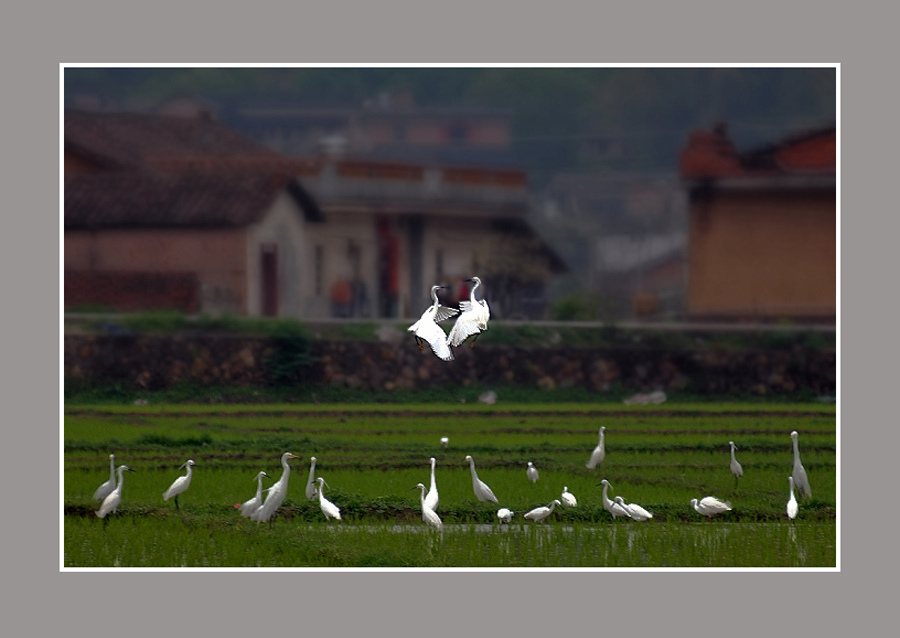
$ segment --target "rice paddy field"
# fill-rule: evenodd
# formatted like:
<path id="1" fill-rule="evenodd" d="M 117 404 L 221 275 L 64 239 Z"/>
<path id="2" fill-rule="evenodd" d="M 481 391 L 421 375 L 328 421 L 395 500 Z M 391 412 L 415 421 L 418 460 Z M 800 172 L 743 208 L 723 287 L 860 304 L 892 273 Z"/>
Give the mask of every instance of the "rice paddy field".
<path id="1" fill-rule="evenodd" d="M 63 568 L 715 568 L 835 568 L 837 563 L 836 411 L 834 405 L 765 403 L 673 404 L 650 406 L 575 404 L 463 405 L 443 404 L 65 406 L 63 430 Z M 287 498 L 271 523 L 256 523 L 240 516 L 234 506 L 255 495 L 257 471 L 267 471 L 266 488 L 281 476 L 280 455 L 294 452 Z M 119 512 L 103 520 L 95 516 L 94 490 L 109 477 L 109 453 L 137 472 L 126 472 Z M 801 456 L 812 486 L 812 498 L 801 499 L 798 519 L 789 522 L 785 512 L 793 460 L 790 431 L 798 430 Z M 443 531 L 432 530 L 422 520 L 416 483 L 429 484 L 430 458 L 435 458 Z M 601 506 L 601 479 L 611 482 L 610 494 L 640 504 L 655 515 L 649 522 L 615 519 Z M 325 496 L 341 508 L 342 521 L 326 521 L 317 501 L 307 501 L 304 492 L 311 456 L 317 457 L 316 474 L 326 479 Z M 564 486 L 579 499 L 576 507 L 558 507 L 542 524 L 524 520 L 520 514 L 560 497 Z M 179 499 L 179 508 L 161 497 L 188 458 L 196 462 L 191 486 Z M 709 521 L 691 508 L 689 500 L 709 495 L 730 501 L 734 509 Z M 500 505 L 476 501 L 466 454 L 474 458 L 478 475 L 497 495 Z M 605 425 L 606 458 L 595 470 L 584 467 Z M 729 470 L 731 440 L 745 475 L 737 481 Z M 508 525 L 498 523 L 495 512 L 501 505 L 517 513 Z M 540 471 L 539 481 L 531 484 L 525 473 L 528 460 Z"/>

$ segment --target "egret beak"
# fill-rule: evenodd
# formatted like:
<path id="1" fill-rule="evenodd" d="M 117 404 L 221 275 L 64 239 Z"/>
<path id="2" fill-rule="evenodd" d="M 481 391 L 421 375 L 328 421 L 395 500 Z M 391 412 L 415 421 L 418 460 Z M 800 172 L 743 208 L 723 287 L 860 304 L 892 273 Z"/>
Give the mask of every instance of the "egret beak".
<path id="1" fill-rule="evenodd" d="M 126 467 L 127 471 L 130 471 L 135 472 L 137 471 L 129 467 Z"/>

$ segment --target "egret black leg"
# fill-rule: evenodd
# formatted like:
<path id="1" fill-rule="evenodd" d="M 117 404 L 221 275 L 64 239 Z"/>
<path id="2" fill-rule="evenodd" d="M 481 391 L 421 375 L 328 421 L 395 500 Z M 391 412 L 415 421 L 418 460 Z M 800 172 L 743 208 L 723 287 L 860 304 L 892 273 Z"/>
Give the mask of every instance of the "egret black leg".
<path id="1" fill-rule="evenodd" d="M 179 509 L 178 497 L 177 494 L 174 498 L 174 502 L 177 510 Z"/>

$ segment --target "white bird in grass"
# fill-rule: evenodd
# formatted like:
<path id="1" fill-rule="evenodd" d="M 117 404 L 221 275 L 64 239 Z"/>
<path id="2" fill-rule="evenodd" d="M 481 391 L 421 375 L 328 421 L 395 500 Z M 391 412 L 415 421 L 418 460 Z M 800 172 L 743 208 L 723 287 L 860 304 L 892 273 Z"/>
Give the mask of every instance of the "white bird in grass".
<path id="1" fill-rule="evenodd" d="M 447 448 L 449 444 L 449 438 L 447 437 L 442 437 L 440 440 L 442 447 Z"/>
<path id="2" fill-rule="evenodd" d="M 645 509 L 639 505 L 634 503 L 626 504 L 622 496 L 616 496 L 614 500 L 619 505 L 625 510 L 630 518 L 636 521 L 645 521 L 653 518 L 653 515 Z"/>
<path id="3" fill-rule="evenodd" d="M 93 495 L 93 500 L 98 500 L 102 502 L 116 487 L 115 458 L 114 454 L 109 454 L 110 470 L 110 476 L 108 480 L 103 483 L 98 487 Z"/>
<path id="4" fill-rule="evenodd" d="M 691 500 L 691 506 L 699 513 L 706 516 L 710 521 L 713 516 L 718 515 L 726 511 L 732 510 L 731 503 L 712 496 L 708 496 L 699 500 L 695 498 Z"/>
<path id="5" fill-rule="evenodd" d="M 737 479 L 743 476 L 743 472 L 741 464 L 737 461 L 734 454 L 736 449 L 737 449 L 733 441 L 728 441 L 731 449 L 731 455 L 730 468 L 732 473 L 735 477 L 736 483 L 737 485 Z"/>
<path id="6" fill-rule="evenodd" d="M 506 508 L 500 508 L 497 512 L 497 516 L 501 523 L 509 523 L 513 517 L 514 512 Z"/>
<path id="7" fill-rule="evenodd" d="M 436 461 L 434 457 L 430 457 L 431 472 L 430 481 L 430 488 L 425 498 L 425 503 L 428 507 L 430 509 L 436 512 L 439 500 L 439 497 L 435 479 L 435 465 Z"/>
<path id="8" fill-rule="evenodd" d="M 553 511 L 556 505 L 561 505 L 559 500 L 553 499 L 548 505 L 535 508 L 523 515 L 524 518 L 531 520 L 537 523 L 542 521 L 548 517 Z"/>
<path id="9" fill-rule="evenodd" d="M 115 513 L 121 501 L 123 482 L 123 475 L 124 471 L 136 471 L 125 465 L 120 465 L 117 469 L 118 481 L 115 487 L 104 499 L 99 509 L 96 513 L 96 516 L 102 519 L 111 513 Z"/>
<path id="10" fill-rule="evenodd" d="M 261 506 L 263 501 L 262 492 L 262 479 L 269 476 L 264 471 L 260 471 L 256 476 L 258 487 L 255 496 L 241 504 L 237 506 L 241 515 L 248 518 L 253 512 Z"/>
<path id="11" fill-rule="evenodd" d="M 603 506 L 612 516 L 615 520 L 618 516 L 630 517 L 627 511 L 617 503 L 609 499 L 608 494 L 608 488 L 610 487 L 610 483 L 605 478 L 600 482 L 603 486 L 602 495 L 602 502 Z"/>
<path id="12" fill-rule="evenodd" d="M 490 311 L 486 300 L 476 300 L 475 291 L 482 284 L 479 277 L 475 276 L 465 281 L 475 283 L 470 292 L 470 301 L 460 301 L 460 314 L 456 321 L 447 338 L 447 342 L 450 346 L 457 347 L 463 343 L 467 338 L 474 335 L 471 345 L 472 349 L 480 333 L 487 330 L 490 317 Z"/>
<path id="13" fill-rule="evenodd" d="M 422 345 L 423 340 L 429 344 L 435 355 L 448 362 L 454 358 L 447 341 L 447 335 L 438 324 L 460 312 L 456 309 L 441 305 L 437 297 L 437 290 L 448 287 L 435 285 L 430 288 L 433 304 L 426 309 L 418 321 L 408 328 L 408 331 L 413 332 L 418 346 L 420 350 L 424 349 Z"/>
<path id="14" fill-rule="evenodd" d="M 339 521 L 341 520 L 340 509 L 333 503 L 324 497 L 323 490 L 323 484 L 327 484 L 324 478 L 319 477 L 317 478 L 318 486 L 319 501 L 321 510 L 327 519 L 332 518 Z"/>
<path id="15" fill-rule="evenodd" d="M 573 507 L 577 506 L 577 500 L 573 494 L 568 491 L 567 486 L 564 486 L 561 496 L 562 503 L 569 507 Z"/>
<path id="16" fill-rule="evenodd" d="M 476 497 L 479 501 L 490 501 L 495 503 L 499 502 L 488 485 L 479 479 L 476 472 L 474 460 L 471 456 L 466 456 L 465 460 L 469 462 L 472 476 L 473 490 Z"/>
<path id="17" fill-rule="evenodd" d="M 606 427 L 604 426 L 599 428 L 599 442 L 592 452 L 589 460 L 585 466 L 589 469 L 593 469 L 604 460 L 605 456 L 604 433 Z"/>
<path id="18" fill-rule="evenodd" d="M 190 485 L 192 476 L 192 467 L 196 465 L 192 459 L 190 459 L 179 467 L 179 469 L 187 467 L 186 475 L 177 478 L 163 494 L 164 502 L 174 497 L 176 509 L 179 509 L 178 499 L 178 495 L 187 490 Z"/>
<path id="19" fill-rule="evenodd" d="M 527 477 L 532 483 L 536 483 L 539 477 L 538 470 L 534 467 L 532 462 L 530 460 L 527 464 L 528 466 L 526 472 Z"/>
<path id="20" fill-rule="evenodd" d="M 285 452 L 281 457 L 281 464 L 283 468 L 282 474 L 278 481 L 267 490 L 268 493 L 262 505 L 256 511 L 251 514 L 250 519 L 259 522 L 264 522 L 269 520 L 280 506 L 286 497 L 290 472 L 290 467 L 287 460 L 299 457 L 289 452 Z"/>
<path id="21" fill-rule="evenodd" d="M 442 530 L 442 522 L 440 518 L 434 510 L 428 506 L 425 494 L 425 485 L 419 482 L 413 489 L 420 489 L 420 502 L 422 513 L 422 519 L 430 526 L 438 530 Z"/>
<path id="22" fill-rule="evenodd" d="M 316 497 L 315 469 L 316 463 L 316 457 L 311 457 L 309 462 L 311 462 L 308 480 L 306 485 L 305 492 L 307 499 L 312 500 Z"/>
<path id="23" fill-rule="evenodd" d="M 788 476 L 790 493 L 789 499 L 787 503 L 786 510 L 788 517 L 792 520 L 796 518 L 798 513 L 798 504 L 795 498 L 794 491 L 794 480 L 792 476 Z"/>
<path id="24" fill-rule="evenodd" d="M 792 431 L 790 436 L 792 440 L 794 460 L 792 476 L 794 484 L 801 496 L 809 498 L 812 494 L 807 475 L 804 467 L 801 462 L 798 445 L 798 431 Z"/>

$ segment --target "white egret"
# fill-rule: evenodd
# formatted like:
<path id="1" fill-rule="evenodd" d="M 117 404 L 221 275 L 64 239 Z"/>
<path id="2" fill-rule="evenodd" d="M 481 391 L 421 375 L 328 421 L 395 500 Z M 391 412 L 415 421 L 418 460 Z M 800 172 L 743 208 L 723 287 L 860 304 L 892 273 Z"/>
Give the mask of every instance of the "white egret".
<path id="1" fill-rule="evenodd" d="M 422 519 L 430 526 L 438 530 L 442 530 L 442 522 L 440 518 L 434 510 L 427 505 L 427 498 L 425 494 L 425 485 L 419 482 L 413 489 L 420 489 L 420 502 L 422 513 Z"/>
<path id="2" fill-rule="evenodd" d="M 99 509 L 95 515 L 100 518 L 105 518 L 108 514 L 116 512 L 117 508 L 121 501 L 123 482 L 123 475 L 124 471 L 136 471 L 125 465 L 120 465 L 117 470 L 118 481 L 115 487 L 104 499 Z"/>
<path id="3" fill-rule="evenodd" d="M 604 431 L 607 427 L 603 426 L 599 430 L 599 440 L 597 445 L 592 452 L 589 460 L 585 466 L 589 469 L 593 469 L 605 459 Z"/>
<path id="4" fill-rule="evenodd" d="M 309 462 L 311 462 L 308 479 L 305 490 L 305 494 L 307 499 L 311 500 L 315 499 L 317 493 L 316 490 L 315 475 L 316 457 L 311 457 Z"/>
<path id="5" fill-rule="evenodd" d="M 280 506 L 286 497 L 290 472 L 290 467 L 287 460 L 299 457 L 289 452 L 285 452 L 281 457 L 281 464 L 283 468 L 282 474 L 278 481 L 266 490 L 268 493 L 262 505 L 256 511 L 251 514 L 250 519 L 259 522 L 264 522 L 269 520 Z"/>
<path id="6" fill-rule="evenodd" d="M 636 521 L 645 521 L 653 518 L 653 515 L 645 509 L 639 505 L 634 503 L 626 504 L 622 496 L 616 496 L 614 500 L 619 505 L 625 510 L 630 518 Z"/>
<path id="7" fill-rule="evenodd" d="M 456 315 L 459 310 L 441 305 L 437 297 L 437 290 L 448 286 L 433 285 L 431 289 L 431 297 L 434 303 L 426 309 L 418 321 L 408 328 L 408 331 L 413 332 L 418 346 L 420 350 L 424 349 L 422 345 L 423 340 L 429 344 L 435 355 L 448 362 L 454 358 L 447 340 L 447 335 L 438 323 Z"/>
<path id="8" fill-rule="evenodd" d="M 527 477 L 532 483 L 536 483 L 539 477 L 538 470 L 534 467 L 532 462 L 530 460 L 527 464 L 528 466 L 526 472 Z"/>
<path id="9" fill-rule="evenodd" d="M 567 486 L 564 486 L 561 496 L 562 503 L 569 507 L 573 507 L 577 506 L 577 500 L 573 494 L 569 492 Z"/>
<path id="10" fill-rule="evenodd" d="M 435 479 L 435 465 L 436 461 L 434 457 L 430 457 L 431 472 L 430 481 L 430 488 L 425 498 L 425 503 L 428 507 L 430 509 L 436 512 L 439 500 L 439 497 Z"/>
<path id="11" fill-rule="evenodd" d="M 102 502 L 116 487 L 115 458 L 114 454 L 109 454 L 110 470 L 110 476 L 108 480 L 103 483 L 98 487 L 93 495 L 93 500 L 98 500 Z"/>
<path id="12" fill-rule="evenodd" d="M 695 498 L 691 500 L 691 506 L 699 513 L 706 516 L 709 520 L 714 516 L 718 515 L 726 511 L 732 510 L 731 503 L 712 496 L 708 496 L 699 500 Z"/>
<path id="13" fill-rule="evenodd" d="M 801 496 L 809 498 L 812 494 L 806 471 L 801 462 L 798 445 L 798 431 L 792 431 L 790 436 L 792 440 L 794 458 L 792 475 L 794 484 Z"/>
<path id="14" fill-rule="evenodd" d="M 249 517 L 253 512 L 261 506 L 263 501 L 262 492 L 262 481 L 263 477 L 268 477 L 267 473 L 261 470 L 256 476 L 258 487 L 255 496 L 241 504 L 238 507 L 240 514 L 245 517 Z"/>
<path id="15" fill-rule="evenodd" d="M 447 448 L 449 444 L 449 438 L 447 437 L 442 437 L 440 440 L 442 447 Z"/>
<path id="16" fill-rule="evenodd" d="M 448 336 L 447 343 L 454 347 L 458 347 L 469 337 L 474 335 L 471 345 L 473 349 L 479 334 L 487 329 L 490 316 L 490 311 L 486 300 L 476 300 L 475 291 L 482 284 L 479 277 L 475 276 L 465 281 L 475 283 L 471 289 L 469 301 L 460 301 L 460 314 Z"/>
<path id="17" fill-rule="evenodd" d="M 490 501 L 495 503 L 499 502 L 488 485 L 479 479 L 477 475 L 473 458 L 467 455 L 464 459 L 470 463 L 470 468 L 472 476 L 473 490 L 476 497 L 479 501 Z"/>
<path id="18" fill-rule="evenodd" d="M 798 513 L 798 504 L 795 498 L 794 491 L 794 480 L 792 476 L 788 476 L 790 494 L 786 509 L 787 516 L 792 520 L 796 518 Z"/>
<path id="19" fill-rule="evenodd" d="M 737 449 L 733 441 L 728 441 L 731 449 L 731 455 L 730 468 L 732 473 L 735 477 L 735 483 L 737 486 L 737 479 L 743 476 L 743 472 L 741 464 L 737 461 L 734 454 L 736 449 Z"/>
<path id="20" fill-rule="evenodd" d="M 332 518 L 339 521 L 341 520 L 340 509 L 333 503 L 324 497 L 323 490 L 323 484 L 327 484 L 324 478 L 319 477 L 317 478 L 318 486 L 319 501 L 321 510 L 327 519 Z"/>
<path id="21" fill-rule="evenodd" d="M 612 516 L 615 520 L 618 516 L 630 517 L 627 511 L 617 503 L 616 503 L 609 499 L 608 494 L 608 488 L 610 487 L 610 483 L 605 478 L 600 482 L 603 486 L 602 495 L 602 502 L 603 506 Z"/>
<path id="22" fill-rule="evenodd" d="M 497 516 L 501 523 L 509 523 L 513 517 L 514 512 L 506 508 L 500 508 L 497 512 Z"/>
<path id="23" fill-rule="evenodd" d="M 531 520 L 537 523 L 542 521 L 548 517 L 553 511 L 556 505 L 561 505 L 559 500 L 553 499 L 548 505 L 535 508 L 523 515 L 524 518 Z"/>
<path id="24" fill-rule="evenodd" d="M 187 490 L 190 485 L 192 476 L 192 469 L 196 464 L 191 458 L 178 468 L 187 468 L 186 475 L 177 478 L 163 494 L 164 502 L 174 497 L 176 509 L 179 509 L 178 499 L 178 495 Z"/>

